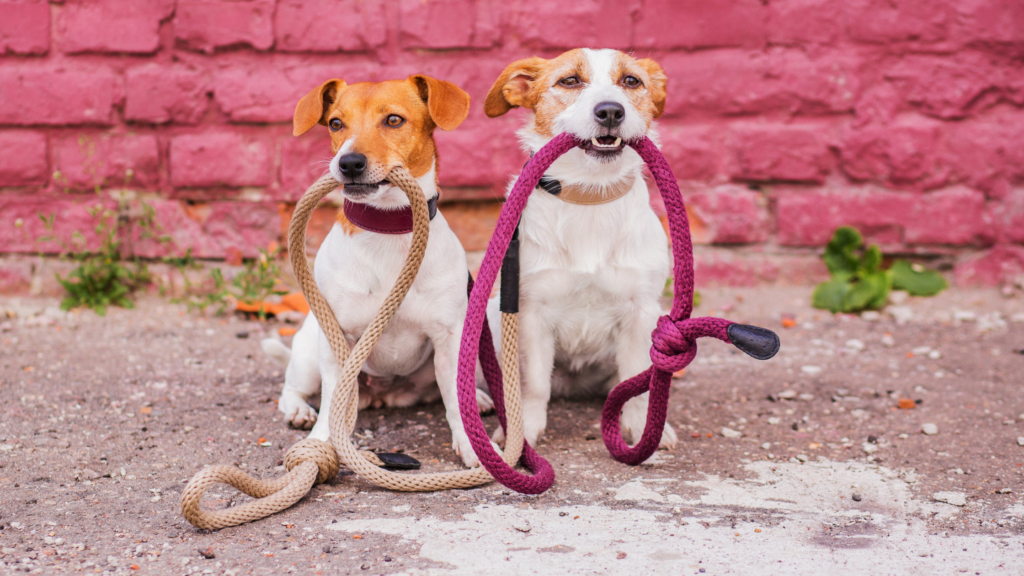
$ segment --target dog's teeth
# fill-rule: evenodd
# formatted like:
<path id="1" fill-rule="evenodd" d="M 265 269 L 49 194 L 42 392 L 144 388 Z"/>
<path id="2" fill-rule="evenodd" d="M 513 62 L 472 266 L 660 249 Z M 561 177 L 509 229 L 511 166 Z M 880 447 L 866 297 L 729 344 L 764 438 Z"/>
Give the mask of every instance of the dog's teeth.
<path id="1" fill-rule="evenodd" d="M 613 147 L 618 147 L 621 143 L 622 141 L 621 137 L 617 137 L 614 144 L 613 143 Z"/>
<path id="2" fill-rule="evenodd" d="M 591 140 L 593 145 L 599 147 L 602 145 L 598 142 L 597 138 L 592 138 Z"/>
<path id="3" fill-rule="evenodd" d="M 615 144 L 602 144 L 595 138 L 591 139 L 593 146 L 601 148 L 614 148 L 618 147 L 621 142 L 621 138 L 616 138 Z"/>

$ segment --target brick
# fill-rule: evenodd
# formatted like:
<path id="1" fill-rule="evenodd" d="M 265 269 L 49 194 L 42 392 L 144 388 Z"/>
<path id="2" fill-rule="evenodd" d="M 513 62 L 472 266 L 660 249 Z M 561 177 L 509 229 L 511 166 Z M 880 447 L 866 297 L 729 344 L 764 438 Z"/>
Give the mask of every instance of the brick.
<path id="1" fill-rule="evenodd" d="M 0 18 L 0 55 L 6 54 L 15 54 L 34 55 L 47 53 L 50 45 L 50 7 L 47 1 L 28 1 L 26 2 L 6 2 L 2 3 L 3 18 Z"/>
<path id="2" fill-rule="evenodd" d="M 724 185 L 711 188 L 702 188 L 697 191 L 685 193 L 685 199 L 690 219 L 696 221 L 690 226 L 700 228 L 700 234 L 694 234 L 694 242 L 720 244 L 748 244 L 766 241 L 768 234 L 768 218 L 766 208 L 766 199 L 760 194 L 742 187 L 733 185 Z"/>
<path id="3" fill-rule="evenodd" d="M 45 186 L 49 176 L 49 166 L 47 154 L 47 142 L 46 137 L 43 133 L 24 131 L 2 131 L 0 135 L 0 187 L 33 186 Z"/>
<path id="4" fill-rule="evenodd" d="M 433 49 L 456 48 L 488 48 L 496 45 L 501 37 L 499 17 L 504 13 L 501 0 L 433 0 L 426 2 L 419 0 L 400 0 L 400 42 L 404 48 L 426 48 Z"/>
<path id="5" fill-rule="evenodd" d="M 948 38 L 955 18 L 952 7 L 955 4 L 944 0 L 851 0 L 847 9 L 848 26 L 850 37 L 860 41 L 883 44 L 902 42 L 925 44 L 941 42 Z"/>
<path id="6" fill-rule="evenodd" d="M 327 130 L 314 130 L 300 137 L 285 136 L 281 144 L 281 170 L 280 175 L 281 195 L 278 200 L 296 202 L 310 185 L 327 172 L 329 163 L 333 156 L 330 146 L 329 134 Z"/>
<path id="7" fill-rule="evenodd" d="M 830 45 L 840 40 L 845 34 L 843 23 L 847 21 L 848 3 L 835 0 L 773 0 L 766 5 L 766 32 L 768 42 L 774 45 Z"/>
<path id="8" fill-rule="evenodd" d="M 831 159 L 828 148 L 829 126 L 820 124 L 806 125 L 789 125 L 744 123 L 731 126 L 728 139 L 731 152 L 731 165 L 730 174 L 734 179 L 757 181 L 800 181 L 821 183 L 829 172 Z"/>
<path id="9" fill-rule="evenodd" d="M 268 186 L 271 182 L 272 159 L 270 146 L 267 138 L 259 135 L 229 132 L 184 135 L 173 137 L 170 146 L 170 166 L 171 184 L 176 187 L 217 187 Z"/>
<path id="10" fill-rule="evenodd" d="M 860 60 L 854 53 L 830 53 L 813 59 L 803 52 L 781 49 L 772 49 L 766 52 L 751 52 L 736 50 L 717 50 L 688 53 L 674 52 L 659 59 L 671 81 L 666 106 L 666 114 L 691 116 L 778 113 L 805 115 L 850 112 L 860 92 Z M 672 89 L 671 79 L 685 80 L 685 89 Z"/>
<path id="11" fill-rule="evenodd" d="M 517 148 L 508 148 L 508 138 L 499 131 L 470 127 L 460 128 L 451 132 L 435 131 L 435 139 L 438 148 L 439 168 L 439 181 L 442 186 L 457 187 L 491 187 L 494 193 L 490 198 L 502 198 L 504 191 L 504 187 L 522 168 L 529 158 Z"/>
<path id="12" fill-rule="evenodd" d="M 298 64 L 287 66 L 267 66 L 261 62 L 250 66 L 237 66 L 219 70 L 213 81 L 214 100 L 232 122 L 255 122 L 260 123 L 291 122 L 297 102 L 308 92 L 330 78 L 341 78 L 351 83 L 377 79 L 370 75 L 370 65 L 360 62 L 331 66 Z"/>
<path id="13" fill-rule="evenodd" d="M 584 46 L 599 46 L 605 48 L 628 49 L 632 43 L 632 29 L 628 24 L 640 10 L 640 2 L 636 0 L 626 0 L 622 2 L 611 0 L 580 0 L 573 2 L 553 2 L 546 0 L 524 0 L 509 7 L 510 26 L 509 33 L 525 47 L 537 49 L 569 49 Z"/>
<path id="14" fill-rule="evenodd" d="M 441 204 L 439 209 L 451 228 L 467 251 L 485 250 L 492 235 L 501 211 L 502 203 L 497 201 L 486 201 L 484 202 L 446 202 Z"/>
<path id="15" fill-rule="evenodd" d="M 703 0 L 646 0 L 634 26 L 635 47 L 668 49 L 673 48 L 739 47 L 758 48 L 764 46 L 766 14 L 764 3 L 759 0 L 721 0 L 710 2 Z M 618 21 L 627 21 L 623 14 Z"/>
<path id="16" fill-rule="evenodd" d="M 950 170 L 944 159 L 942 143 L 942 132 L 945 128 L 942 123 L 919 117 L 903 118 L 891 124 L 873 124 L 859 130 L 852 130 L 843 136 L 840 146 L 840 163 L 844 172 L 853 180 L 885 183 L 892 186 L 920 190 L 935 188 L 944 185 L 949 179 Z"/>
<path id="17" fill-rule="evenodd" d="M 352 52 L 372 50 L 386 44 L 389 24 L 385 0 L 284 0 L 278 3 L 275 14 L 276 51 L 289 52 Z"/>
<path id="18" fill-rule="evenodd" d="M 954 271 L 957 285 L 962 287 L 977 286 L 1024 285 L 1024 247 L 1002 244 L 994 247 L 986 253 L 961 261 L 955 266 Z"/>
<path id="19" fill-rule="evenodd" d="M 57 188 L 75 190 L 91 190 L 97 187 L 108 188 L 154 188 L 160 185 L 160 173 L 159 150 L 156 137 L 152 135 L 122 134 L 71 134 L 54 139 L 52 146 L 54 169 L 60 173 L 60 178 L 54 177 Z"/>
<path id="20" fill-rule="evenodd" d="M 993 52 L 1018 58 L 1024 56 L 1024 4 L 1005 0 L 976 0 L 969 3 L 965 2 L 956 4 L 958 15 L 957 39 L 963 41 L 970 47 L 987 49 Z"/>
<path id="21" fill-rule="evenodd" d="M 699 246 L 694 252 L 694 266 L 695 286 L 699 289 L 723 286 L 755 286 L 760 284 L 777 282 L 780 277 L 780 266 L 766 254 L 740 255 L 733 250 L 713 249 Z"/>
<path id="22" fill-rule="evenodd" d="M 1024 189 L 1018 189 L 1009 193 L 993 208 L 992 215 L 999 233 L 998 241 L 1024 244 Z"/>
<path id="23" fill-rule="evenodd" d="M 0 124 L 25 126 L 30 125 L 110 125 L 113 121 L 113 108 L 121 93 L 121 79 L 109 69 L 87 63 L 77 63 L 70 69 L 39 66 L 0 66 Z M 69 91 L 73 91 L 73 97 L 69 97 Z"/>
<path id="24" fill-rule="evenodd" d="M 121 0 L 67 0 L 57 19 L 58 36 L 60 49 L 66 53 L 102 52 L 148 54 L 155 52 L 160 48 L 159 28 L 161 21 L 169 18 L 174 10 L 174 0 L 148 0 L 141 3 Z"/>
<path id="25" fill-rule="evenodd" d="M 113 201 L 100 199 L 94 196 L 75 198 L 67 196 L 2 194 L 0 198 L 0 245 L 6 253 L 59 253 L 74 245 L 73 241 L 76 231 L 83 238 L 85 249 L 97 249 L 99 241 L 95 231 L 97 220 L 87 210 L 98 205 L 114 210 L 117 206 Z M 51 234 L 40 220 L 39 214 L 54 217 L 54 234 L 59 240 L 43 242 L 38 240 Z"/>
<path id="26" fill-rule="evenodd" d="M 905 102 L 922 113 L 942 119 L 956 119 L 963 118 L 1001 103 L 1024 104 L 1024 63 L 1006 58 L 1000 55 L 971 52 L 961 52 L 948 56 L 920 55 L 907 55 L 884 65 L 882 74 L 888 82 L 892 83 Z"/>
<path id="27" fill-rule="evenodd" d="M 145 257 L 155 257 L 182 254 L 191 249 L 192 255 L 198 258 L 223 258 L 237 249 L 245 257 L 256 257 L 260 248 L 267 248 L 270 243 L 280 240 L 280 217 L 277 205 L 272 202 L 219 201 L 188 204 L 172 200 L 157 200 L 149 203 L 154 211 L 154 220 L 159 226 L 159 233 L 170 237 L 170 242 L 158 242 L 154 240 L 141 240 L 135 243 L 135 254 Z"/>
<path id="28" fill-rule="evenodd" d="M 905 242 L 909 244 L 936 244 L 960 246 L 967 245 L 983 246 L 993 244 L 995 234 L 990 216 L 986 209 L 984 193 L 961 186 L 955 187 L 928 193 L 920 196 L 914 208 L 909 214 L 904 216 Z"/>
<path id="29" fill-rule="evenodd" d="M 126 74 L 126 95 L 125 118 L 130 121 L 160 124 L 171 122 L 183 124 L 197 124 L 206 112 L 209 102 L 206 94 L 210 89 L 210 85 L 201 72 L 187 68 L 169 67 L 152 63 L 137 68 L 129 69 Z"/>
<path id="30" fill-rule="evenodd" d="M 888 245 L 899 245 L 902 240 L 902 228 L 918 201 L 919 194 L 894 192 L 869 188 L 852 187 L 811 190 L 793 189 L 777 189 L 776 214 L 778 242 L 785 246 L 821 246 L 827 243 L 836 228 L 845 225 L 857 227 L 868 241 Z"/>
<path id="31" fill-rule="evenodd" d="M 226 0 L 178 0 L 174 21 L 175 36 L 180 45 L 186 48 L 211 53 L 217 49 L 240 45 L 250 46 L 258 50 L 269 50 L 274 44 L 273 22 L 274 0 L 262 0 L 232 1 Z"/>
<path id="32" fill-rule="evenodd" d="M 986 192 L 991 197 L 1002 197 L 1015 185 L 1024 183 L 1024 147 L 1019 143 L 1024 142 L 1024 112 L 1017 110 L 1006 110 L 984 117 L 961 122 L 947 124 L 946 147 L 954 178 Z"/>
<path id="33" fill-rule="evenodd" d="M 657 126 L 660 142 L 659 148 L 669 162 L 675 176 L 680 180 L 711 180 L 721 173 L 721 154 L 716 135 L 723 131 L 719 126 L 705 125 L 681 125 L 675 122 L 662 122 Z"/>

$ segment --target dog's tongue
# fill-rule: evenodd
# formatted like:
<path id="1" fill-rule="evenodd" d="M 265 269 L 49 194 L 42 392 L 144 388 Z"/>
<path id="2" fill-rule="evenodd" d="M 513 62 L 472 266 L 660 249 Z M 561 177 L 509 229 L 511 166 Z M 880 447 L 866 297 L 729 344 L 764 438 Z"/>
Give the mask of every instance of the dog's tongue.
<path id="1" fill-rule="evenodd" d="M 612 136 L 602 136 L 597 138 L 598 142 L 603 145 L 610 145 L 616 143 L 616 137 Z"/>

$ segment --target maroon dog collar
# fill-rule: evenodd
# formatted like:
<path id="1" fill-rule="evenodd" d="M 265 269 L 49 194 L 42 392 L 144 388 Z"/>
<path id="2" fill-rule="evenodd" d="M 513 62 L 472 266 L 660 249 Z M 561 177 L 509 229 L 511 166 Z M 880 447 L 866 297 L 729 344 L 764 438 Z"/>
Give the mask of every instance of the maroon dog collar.
<path id="1" fill-rule="evenodd" d="M 345 200 L 343 204 L 343 211 L 345 216 L 351 223 L 360 228 L 368 231 L 383 234 L 407 234 L 413 231 L 412 207 L 406 206 L 400 209 L 386 210 L 362 203 L 356 203 Z M 430 221 L 434 218 L 437 212 L 438 197 L 436 196 L 427 201 Z"/>

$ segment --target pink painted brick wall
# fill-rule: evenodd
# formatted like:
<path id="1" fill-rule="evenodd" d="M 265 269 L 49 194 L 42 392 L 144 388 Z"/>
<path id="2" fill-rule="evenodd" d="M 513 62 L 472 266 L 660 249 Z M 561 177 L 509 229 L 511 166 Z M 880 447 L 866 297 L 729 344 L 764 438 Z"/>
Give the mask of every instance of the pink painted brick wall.
<path id="1" fill-rule="evenodd" d="M 61 234 L 90 228 L 84 205 L 126 187 L 151 202 L 162 225 L 176 241 L 169 245 L 137 243 L 135 250 L 146 257 L 191 247 L 197 255 L 217 259 L 238 248 L 246 255 L 278 238 L 289 206 L 321 172 L 330 154 L 324 133 L 290 136 L 291 113 L 298 98 L 326 78 L 341 77 L 351 82 L 397 78 L 421 72 L 456 82 L 471 94 L 474 104 L 468 121 L 454 133 L 438 133 L 447 213 L 469 249 L 481 249 L 507 178 L 524 162 L 513 135 L 523 113 L 492 120 L 482 114 L 482 97 L 506 63 L 530 55 L 552 56 L 576 46 L 613 47 L 661 61 L 671 81 L 665 115 L 658 124 L 663 149 L 681 182 L 692 213 L 700 282 L 749 283 L 787 279 L 786 265 L 815 273 L 807 264 L 837 225 L 854 224 L 889 252 L 939 256 L 956 265 L 956 278 L 963 283 L 1003 283 L 1024 271 L 1024 2 L 1004 0 L 247 0 L 0 0 L 0 253 L 53 251 L 57 245 L 39 245 L 36 212 L 55 213 Z"/>

